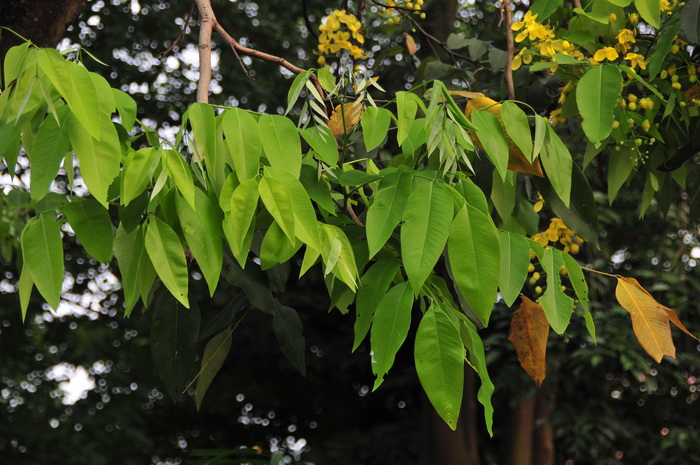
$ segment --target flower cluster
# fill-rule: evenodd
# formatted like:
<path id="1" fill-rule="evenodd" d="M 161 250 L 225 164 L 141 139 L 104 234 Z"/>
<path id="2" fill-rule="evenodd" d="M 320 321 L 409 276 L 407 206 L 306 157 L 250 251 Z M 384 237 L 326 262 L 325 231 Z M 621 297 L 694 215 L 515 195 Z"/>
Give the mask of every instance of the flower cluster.
<path id="1" fill-rule="evenodd" d="M 584 242 L 582 238 L 578 237 L 571 229 L 567 227 L 561 219 L 557 218 L 552 218 L 548 229 L 543 232 L 537 233 L 531 239 L 543 245 L 547 245 L 551 242 L 558 242 L 564 246 L 564 252 L 575 254 L 579 252 L 580 248 L 580 244 Z"/>
<path id="2" fill-rule="evenodd" d="M 324 22 L 319 28 L 320 32 L 318 50 L 319 57 L 318 61 L 320 65 L 325 64 L 325 55 L 335 54 L 345 50 L 349 52 L 353 59 L 359 59 L 364 58 L 364 52 L 358 44 L 363 44 L 365 40 L 361 30 L 362 26 L 354 14 L 349 14 L 344 10 L 334 10 L 331 14 L 326 17 Z M 352 43 L 353 39 L 357 43 Z"/>
<path id="3" fill-rule="evenodd" d="M 526 40 L 530 42 L 531 49 L 525 48 L 515 55 L 512 62 L 512 69 L 517 70 L 524 64 L 530 64 L 536 54 L 543 57 L 546 61 L 557 53 L 568 55 L 580 60 L 585 58 L 582 52 L 577 49 L 574 44 L 566 40 L 556 39 L 553 26 L 545 25 L 537 22 L 538 14 L 533 14 L 529 11 L 524 15 L 523 20 L 515 22 L 510 28 L 514 31 L 520 31 L 515 38 L 516 42 L 520 43 Z M 552 66 L 551 71 L 556 70 L 556 66 Z"/>
<path id="4" fill-rule="evenodd" d="M 385 9 L 384 13 L 389 16 L 386 23 L 390 25 L 397 24 L 401 21 L 400 14 L 397 9 L 406 13 L 410 12 L 416 15 L 421 19 L 425 19 L 427 14 L 421 10 L 424 4 L 424 0 L 387 0 L 384 5 L 386 9 Z"/>

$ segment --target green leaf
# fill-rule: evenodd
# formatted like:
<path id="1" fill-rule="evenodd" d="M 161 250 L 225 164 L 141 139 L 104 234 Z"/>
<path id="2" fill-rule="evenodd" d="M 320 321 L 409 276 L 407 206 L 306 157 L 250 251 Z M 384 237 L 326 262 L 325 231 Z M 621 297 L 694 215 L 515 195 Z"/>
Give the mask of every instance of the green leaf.
<path id="1" fill-rule="evenodd" d="M 200 312 L 196 305 L 189 309 L 183 308 L 169 293 L 163 293 L 154 306 L 150 338 L 151 353 L 157 370 L 171 398 L 175 402 L 194 377 L 196 373 L 195 365 L 197 336 L 199 332 L 200 322 Z"/>
<path id="2" fill-rule="evenodd" d="M 371 361 L 372 371 L 376 377 L 373 390 L 377 389 L 382 383 L 385 375 L 393 365 L 396 354 L 406 339 L 411 321 L 411 311 L 413 304 L 413 292 L 408 282 L 402 282 L 394 287 L 382 297 L 378 304 L 373 320 L 370 338 L 371 348 Z"/>
<path id="3" fill-rule="evenodd" d="M 60 53 L 53 49 L 42 49 L 38 52 L 38 63 L 41 70 L 49 79 L 53 85 L 67 102 L 73 116 L 86 131 L 85 138 L 91 137 L 97 140 L 102 140 L 102 132 L 108 122 L 111 127 L 111 122 L 109 118 L 101 115 L 96 88 L 88 72 L 83 66 L 66 61 Z"/>
<path id="4" fill-rule="evenodd" d="M 64 208 L 64 213 L 71 227 L 87 252 L 98 261 L 102 263 L 108 263 L 112 257 L 112 249 L 114 232 L 109 213 L 100 203 L 93 199 L 84 199 L 68 203 Z"/>
<path id="5" fill-rule="evenodd" d="M 172 295 L 186 307 L 189 308 L 188 297 L 188 275 L 187 264 L 180 240 L 175 232 L 168 224 L 156 217 L 152 217 L 145 234 L 145 247 L 151 262 L 158 265 L 156 269 L 158 276 Z"/>
<path id="6" fill-rule="evenodd" d="M 258 123 L 250 113 L 240 108 L 234 108 L 226 111 L 223 116 L 223 130 L 226 137 L 225 141 L 231 154 L 233 160 L 234 170 L 240 182 L 242 182 L 255 176 L 259 173 L 260 158 L 262 145 Z"/>
<path id="7" fill-rule="evenodd" d="M 614 119 L 613 111 L 617 106 L 622 88 L 622 77 L 619 69 L 615 66 L 607 64 L 590 68 L 581 78 L 577 86 L 576 99 L 577 105 L 583 118 L 583 130 L 590 141 L 595 144 L 606 138 L 611 132 Z"/>
<path id="8" fill-rule="evenodd" d="M 623 146 L 620 152 L 610 151 L 607 180 L 608 184 L 608 198 L 610 206 L 616 197 L 620 189 L 630 176 L 634 169 L 634 163 L 631 158 L 633 155 L 629 148 Z"/>
<path id="9" fill-rule="evenodd" d="M 553 129 L 548 124 L 547 129 L 547 133 L 540 156 L 548 180 L 561 201 L 568 208 L 570 201 L 572 185 L 572 177 L 573 163 L 570 152 L 566 146 L 561 140 Z"/>
<path id="10" fill-rule="evenodd" d="M 68 116 L 68 107 L 64 105 L 57 109 L 58 123 L 53 116 L 46 117 L 39 128 L 30 154 L 31 168 L 30 187 L 31 197 L 34 202 L 38 202 L 48 193 L 50 186 L 60 167 L 61 162 L 71 149 L 67 120 Z"/>
<path id="11" fill-rule="evenodd" d="M 357 287 L 357 279 L 358 273 L 353 250 L 349 240 L 343 231 L 339 228 L 330 224 L 319 223 L 321 230 L 322 245 L 321 252 L 324 261 L 327 265 L 330 261 L 333 244 L 340 242 L 340 252 L 337 258 L 336 264 L 332 267 L 328 267 L 328 271 L 331 272 L 354 292 Z"/>
<path id="12" fill-rule="evenodd" d="M 24 266 L 28 268 L 31 278 L 41 295 L 53 309 L 58 309 L 64 276 L 63 247 L 59 225 L 48 215 L 42 214 L 29 220 L 21 234 L 21 243 Z"/>
<path id="13" fill-rule="evenodd" d="M 116 107 L 121 119 L 121 123 L 127 131 L 131 131 L 133 128 L 137 113 L 137 107 L 135 102 L 130 95 L 118 89 L 112 88 L 112 91 Z"/>
<path id="14" fill-rule="evenodd" d="M 369 258 L 373 257 L 384 245 L 391 236 L 396 227 L 402 219 L 407 200 L 411 193 L 413 176 L 411 172 L 399 171 L 386 176 L 380 181 L 378 189 L 374 195 L 374 199 L 367 212 L 366 228 L 369 253 Z"/>
<path id="15" fill-rule="evenodd" d="M 660 21 L 660 17 L 661 13 L 660 6 L 660 1 L 656 0 L 634 0 L 634 4 L 637 10 L 645 21 L 658 30 L 661 26 Z"/>
<path id="16" fill-rule="evenodd" d="M 688 0 L 685 5 L 678 14 L 681 18 L 680 23 L 680 34 L 683 39 L 688 42 L 695 45 L 700 45 L 700 0 Z"/>
<path id="17" fill-rule="evenodd" d="M 403 217 L 404 223 L 401 229 L 401 248 L 402 260 L 406 274 L 413 290 L 417 294 L 432 271 L 445 247 L 453 217 L 453 204 L 451 192 L 439 182 L 426 182 L 413 191 L 408 199 Z"/>
<path id="18" fill-rule="evenodd" d="M 200 102 L 196 102 L 187 110 L 189 121 L 193 131 L 194 140 L 196 141 L 196 146 L 195 150 L 198 152 L 200 159 L 204 159 L 211 168 L 216 165 L 216 121 L 214 112 L 211 106 Z"/>
<path id="19" fill-rule="evenodd" d="M 221 225 L 222 219 L 220 210 L 214 205 L 203 191 L 196 189 L 195 194 L 195 209 L 178 196 L 177 209 L 179 219 L 187 244 L 196 260 L 208 285 L 210 296 L 214 294 L 221 274 L 223 259 L 222 237 L 223 233 Z"/>
<path id="20" fill-rule="evenodd" d="M 329 184 L 324 178 L 320 177 L 316 169 L 308 164 L 304 164 L 302 167 L 300 180 L 309 197 L 321 208 L 330 214 L 336 216 L 335 203 L 331 195 Z"/>
<path id="21" fill-rule="evenodd" d="M 310 69 L 297 75 L 294 80 L 288 91 L 287 98 L 287 108 L 285 112 L 285 116 L 289 113 L 298 99 L 308 80 L 312 72 Z"/>
<path id="22" fill-rule="evenodd" d="M 301 130 L 301 134 L 304 139 L 311 147 L 315 152 L 318 158 L 331 167 L 336 166 L 338 162 L 339 156 L 336 138 L 332 134 L 328 127 L 319 125 Z"/>
<path id="23" fill-rule="evenodd" d="M 262 114 L 258 122 L 262 143 L 266 156 L 271 166 L 290 172 L 294 177 L 299 178 L 302 161 L 301 144 L 298 132 L 296 127 L 292 121 L 285 117 L 277 115 Z"/>
<path id="24" fill-rule="evenodd" d="M 320 248 L 320 236 L 318 230 L 318 224 L 315 211 L 308 195 L 302 183 L 296 178 L 286 171 L 268 167 L 265 172 L 267 179 L 271 177 L 283 184 L 289 194 L 294 218 L 294 228 L 295 236 L 304 243 L 314 248 Z"/>
<path id="25" fill-rule="evenodd" d="M 274 307 L 273 320 L 273 329 L 281 350 L 285 356 L 295 368 L 299 371 L 302 376 L 306 376 L 305 351 L 305 339 L 303 336 L 303 326 L 298 314 L 294 309 L 282 305 L 278 305 Z"/>
<path id="26" fill-rule="evenodd" d="M 128 316 L 131 312 L 138 300 L 140 293 L 138 270 L 142 255 L 145 253 L 143 231 L 140 225 L 129 233 L 122 225 L 120 225 L 114 238 L 114 253 L 117 259 L 120 275 L 121 284 L 124 290 L 125 310 L 125 315 Z"/>
<path id="27" fill-rule="evenodd" d="M 111 87 L 105 78 L 95 73 L 88 73 L 88 74 L 95 88 L 100 111 L 106 116 L 111 119 L 112 114 L 116 111 L 116 104 Z"/>
<path id="28" fill-rule="evenodd" d="M 671 49 L 673 44 L 673 40 L 679 33 L 681 25 L 680 21 L 684 17 L 682 12 L 671 16 L 663 25 L 660 32 L 648 65 L 649 80 L 655 79 L 662 68 L 665 59 Z"/>
<path id="29" fill-rule="evenodd" d="M 489 211 L 488 202 L 482 190 L 469 178 L 462 178 L 454 187 L 469 204 L 486 215 L 490 215 Z"/>
<path id="30" fill-rule="evenodd" d="M 581 268 L 577 261 L 572 256 L 567 253 L 562 252 L 562 256 L 569 280 L 584 311 L 584 317 L 587 329 L 594 342 L 596 342 L 596 333 L 595 326 L 589 307 L 588 286 Z"/>
<path id="31" fill-rule="evenodd" d="M 195 188 L 192 173 L 188 164 L 179 153 L 173 150 L 164 150 L 163 153 L 165 164 L 167 171 L 174 181 L 179 192 L 192 208 L 196 208 Z"/>
<path id="32" fill-rule="evenodd" d="M 30 47 L 31 43 L 27 41 L 17 46 L 10 48 L 6 53 L 3 65 L 4 88 L 7 88 L 27 67 L 32 61 L 36 63 L 36 56 L 34 56 L 32 60 L 31 55 L 36 55 L 36 49 Z"/>
<path id="33" fill-rule="evenodd" d="M 18 283 L 18 291 L 20 302 L 22 318 L 22 322 L 26 321 L 26 316 L 32 292 L 34 285 L 28 266 L 23 266 L 21 271 L 20 276 Z"/>
<path id="34" fill-rule="evenodd" d="M 411 92 L 396 92 L 396 98 L 398 121 L 397 142 L 400 146 L 408 136 L 413 124 L 418 108 L 418 97 Z"/>
<path id="35" fill-rule="evenodd" d="M 487 155 L 496 168 L 502 180 L 505 180 L 509 156 L 509 147 L 508 142 L 499 121 L 495 115 L 485 110 L 472 111 L 470 115 L 471 122 L 477 129 L 477 136 L 483 147 Z"/>
<path id="36" fill-rule="evenodd" d="M 553 330 L 560 335 L 564 333 L 569 323 L 573 310 L 573 299 L 566 295 L 561 288 L 560 268 L 564 263 L 561 252 L 557 249 L 549 248 L 544 251 L 543 257 L 540 262 L 547 276 L 547 287 L 544 293 L 538 301 L 543 308 L 548 321 Z"/>
<path id="37" fill-rule="evenodd" d="M 160 160 L 160 152 L 152 147 L 147 147 L 134 152 L 129 153 L 121 177 L 121 204 L 127 206 L 145 190 L 151 180 Z"/>
<path id="38" fill-rule="evenodd" d="M 230 204 L 230 213 L 226 218 L 224 224 L 225 228 L 229 228 L 229 245 L 234 256 L 241 262 L 241 258 L 248 256 L 248 250 L 243 250 L 245 240 L 256 213 L 259 197 L 257 180 L 253 178 L 245 181 L 238 186 L 231 197 Z"/>
<path id="39" fill-rule="evenodd" d="M 557 216 L 578 235 L 598 248 L 598 220 L 593 193 L 588 181 L 578 165 L 574 164 L 572 176 L 571 207 L 567 208 L 554 191 L 548 180 L 539 178 L 533 179 L 537 189 Z"/>
<path id="40" fill-rule="evenodd" d="M 295 219 L 292 201 L 289 192 L 284 184 L 280 181 L 269 176 L 261 177 L 258 187 L 259 195 L 268 211 L 279 225 L 291 242 L 295 242 Z"/>
<path id="41" fill-rule="evenodd" d="M 491 400 L 495 388 L 491 380 L 487 369 L 484 345 L 477 332 L 475 325 L 463 314 L 457 312 L 460 322 L 460 326 L 463 344 L 467 351 L 467 361 L 480 377 L 481 381 L 481 386 L 477 394 L 477 398 L 484 408 L 484 414 L 486 426 L 489 433 L 493 438 L 493 433 L 492 429 L 494 409 Z"/>
<path id="42" fill-rule="evenodd" d="M 563 0 L 534 0 L 530 9 L 533 15 L 535 14 L 539 15 L 537 19 L 538 22 L 543 23 L 545 19 L 549 18 L 558 8 L 563 2 Z"/>
<path id="43" fill-rule="evenodd" d="M 498 232 L 488 216 L 467 203 L 456 215 L 449 230 L 448 247 L 449 264 L 455 283 L 469 305 L 474 311 L 484 326 L 488 325 L 489 318 L 496 298 L 499 283 L 500 265 L 499 239 Z"/>
<path id="44" fill-rule="evenodd" d="M 494 170 L 492 174 L 491 199 L 503 223 L 511 217 L 515 205 L 516 199 L 515 172 L 508 171 L 505 181 L 501 179 L 498 173 Z"/>
<path id="45" fill-rule="evenodd" d="M 527 116 L 523 110 L 516 104 L 510 101 L 506 101 L 502 104 L 501 115 L 506 131 L 508 135 L 522 152 L 526 159 L 531 162 L 533 158 L 532 154 L 533 144 L 530 128 Z"/>
<path id="46" fill-rule="evenodd" d="M 499 288 L 504 301 L 509 307 L 513 305 L 526 281 L 530 259 L 530 248 L 527 239 L 521 235 L 499 231 L 500 245 L 500 265 Z"/>
<path id="47" fill-rule="evenodd" d="M 417 330 L 414 352 L 416 369 L 421 384 L 436 411 L 452 430 L 456 429 L 463 395 L 465 350 L 458 329 L 454 324 L 451 318 L 440 308 L 433 304 L 424 315 Z"/>
<path id="48" fill-rule="evenodd" d="M 284 263 L 288 261 L 300 248 L 302 244 L 298 241 L 291 243 L 277 223 L 273 222 L 268 229 L 260 246 L 260 251 L 259 256 L 261 264 L 261 269 L 265 270 L 270 268 L 277 264 Z"/>
<path id="49" fill-rule="evenodd" d="M 99 140 L 91 136 L 78 121 L 72 112 L 67 121 L 71 142 L 80 164 L 81 174 L 86 185 L 92 194 L 106 209 L 109 205 L 108 190 L 114 179 L 119 175 L 121 156 L 121 149 L 118 136 L 115 127 L 109 119 L 103 118 L 98 119 L 101 123 Z"/>
<path id="50" fill-rule="evenodd" d="M 386 139 L 392 116 L 390 111 L 386 109 L 369 106 L 368 105 L 361 120 L 361 123 L 366 151 L 369 152 L 379 146 Z"/>
<path id="51" fill-rule="evenodd" d="M 212 338 L 205 347 L 195 393 L 196 405 L 197 410 L 199 411 L 203 399 L 213 380 L 221 369 L 231 349 L 233 328 L 229 327 Z"/>
<path id="52" fill-rule="evenodd" d="M 399 267 L 398 261 L 394 259 L 384 259 L 378 261 L 369 268 L 362 277 L 355 304 L 356 314 L 356 318 L 354 326 L 354 341 L 352 351 L 354 352 L 365 338 L 370 328 L 378 305 L 383 296 L 385 295 L 398 271 Z"/>

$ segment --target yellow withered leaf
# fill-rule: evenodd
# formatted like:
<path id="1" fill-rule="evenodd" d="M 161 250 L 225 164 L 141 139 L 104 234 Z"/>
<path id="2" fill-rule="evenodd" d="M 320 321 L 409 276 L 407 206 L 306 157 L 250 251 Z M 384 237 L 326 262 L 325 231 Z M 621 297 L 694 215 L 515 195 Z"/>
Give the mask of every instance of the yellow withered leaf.
<path id="1" fill-rule="evenodd" d="M 536 175 L 540 177 L 544 177 L 539 157 L 535 159 L 532 164 L 527 160 L 522 152 L 510 137 L 509 137 L 501 116 L 502 105 L 487 97 L 477 97 L 469 100 L 464 113 L 468 116 L 475 110 L 485 110 L 496 116 L 499 121 L 509 145 L 509 154 L 508 169 L 518 172 Z M 474 132 L 470 130 L 469 133 L 476 144 L 483 150 L 483 146 Z"/>
<path id="2" fill-rule="evenodd" d="M 542 307 L 525 296 L 521 296 L 521 305 L 514 313 L 511 323 L 509 339 L 514 346 L 520 363 L 525 372 L 532 378 L 539 389 L 546 376 L 546 348 L 550 327 Z"/>
<path id="3" fill-rule="evenodd" d="M 336 106 L 328 122 L 328 126 L 332 134 L 336 137 L 350 131 L 360 120 L 364 112 L 364 107 L 361 102 L 347 102 L 346 104 Z M 345 128 L 344 130 L 343 123 L 345 121 Z"/>
<path id="4" fill-rule="evenodd" d="M 633 330 L 640 344 L 657 363 L 661 361 L 665 354 L 675 359 L 675 348 L 671 336 L 669 312 L 661 305 L 633 278 L 628 278 L 616 275 L 618 282 L 615 293 L 617 299 L 621 306 L 631 314 Z"/>
<path id="5" fill-rule="evenodd" d="M 700 339 L 691 333 L 683 324 L 680 320 L 677 314 L 674 310 L 664 306 L 661 306 L 666 312 L 669 317 L 669 320 L 677 326 L 678 328 L 691 337 L 699 341 Z"/>

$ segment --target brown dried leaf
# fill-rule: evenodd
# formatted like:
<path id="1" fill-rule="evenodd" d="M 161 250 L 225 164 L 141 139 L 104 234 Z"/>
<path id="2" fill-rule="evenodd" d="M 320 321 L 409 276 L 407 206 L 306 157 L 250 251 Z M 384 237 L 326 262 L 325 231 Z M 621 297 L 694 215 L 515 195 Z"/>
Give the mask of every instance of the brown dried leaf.
<path id="1" fill-rule="evenodd" d="M 477 97 L 469 100 L 464 113 L 469 116 L 472 111 L 484 109 L 496 116 L 500 123 L 509 145 L 509 154 L 508 169 L 518 172 L 544 177 L 539 157 L 535 159 L 532 164 L 527 160 L 522 152 L 510 137 L 509 137 L 501 116 L 502 105 L 487 97 Z M 472 138 L 479 148 L 484 149 L 475 133 L 470 130 L 469 132 Z"/>
<path id="2" fill-rule="evenodd" d="M 700 339 L 691 333 L 683 324 L 680 320 L 677 314 L 674 310 L 664 306 L 661 306 L 666 312 L 669 317 L 669 320 L 673 323 L 680 329 L 688 335 L 696 340 L 700 341 Z"/>
<path id="3" fill-rule="evenodd" d="M 521 305 L 514 313 L 512 318 L 509 339 L 514 346 L 516 350 L 520 364 L 527 374 L 532 378 L 539 389 L 546 376 L 546 348 L 550 327 L 542 307 L 525 296 L 521 296 Z"/>
<path id="4" fill-rule="evenodd" d="M 403 34 L 404 37 L 405 45 L 407 52 L 411 55 L 415 55 L 417 49 L 415 41 L 412 36 L 406 33 Z"/>
<path id="5" fill-rule="evenodd" d="M 675 347 L 672 340 L 669 321 L 673 317 L 662 306 L 633 278 L 617 276 L 618 282 L 615 292 L 618 303 L 632 315 L 632 324 L 635 335 L 642 346 L 658 364 L 665 354 L 675 359 Z"/>
<path id="6" fill-rule="evenodd" d="M 336 106 L 327 125 L 334 137 L 341 135 L 351 130 L 360 120 L 364 112 L 364 107 L 361 102 L 346 102 L 341 108 L 341 105 Z M 345 129 L 343 129 L 343 119 L 345 122 Z M 344 109 L 344 119 L 343 117 L 343 113 L 342 109 Z"/>

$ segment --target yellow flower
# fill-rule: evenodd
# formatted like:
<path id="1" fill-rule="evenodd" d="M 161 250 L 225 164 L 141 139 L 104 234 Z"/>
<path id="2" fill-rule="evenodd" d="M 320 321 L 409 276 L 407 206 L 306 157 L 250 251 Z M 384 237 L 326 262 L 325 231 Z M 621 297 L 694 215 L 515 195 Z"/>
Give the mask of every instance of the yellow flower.
<path id="1" fill-rule="evenodd" d="M 537 202 L 534 204 L 533 208 L 535 212 L 537 212 L 541 211 L 543 207 L 545 202 L 543 198 L 539 192 L 537 194 L 538 198 Z"/>
<path id="2" fill-rule="evenodd" d="M 625 57 L 625 60 L 630 60 L 632 69 L 635 69 L 638 65 L 642 70 L 646 69 L 646 62 L 643 56 L 635 53 L 627 53 Z"/>
<path id="3" fill-rule="evenodd" d="M 635 37 L 633 31 L 629 29 L 621 29 L 615 38 L 619 41 L 615 46 L 615 48 L 619 53 L 623 54 L 628 52 L 631 47 L 632 46 L 628 44 L 636 43 Z"/>
<path id="4" fill-rule="evenodd" d="M 606 59 L 610 61 L 616 60 L 619 56 L 616 50 L 612 47 L 607 46 L 603 48 L 596 51 L 593 58 L 598 62 L 602 61 Z"/>
<path id="5" fill-rule="evenodd" d="M 527 11 L 522 21 L 519 21 L 512 24 L 511 29 L 514 31 L 518 31 L 524 27 L 530 27 L 536 20 L 539 14 L 532 15 L 531 11 Z"/>

